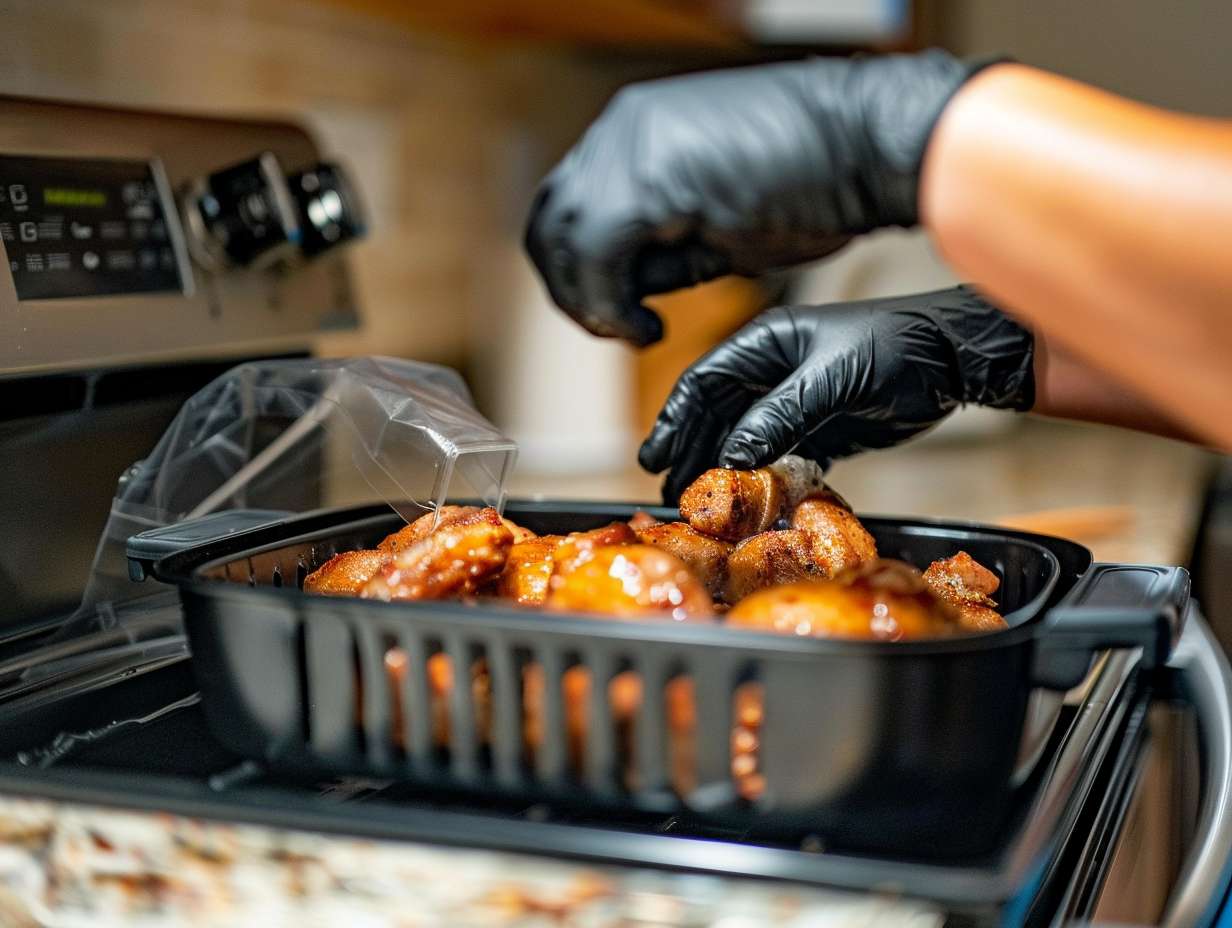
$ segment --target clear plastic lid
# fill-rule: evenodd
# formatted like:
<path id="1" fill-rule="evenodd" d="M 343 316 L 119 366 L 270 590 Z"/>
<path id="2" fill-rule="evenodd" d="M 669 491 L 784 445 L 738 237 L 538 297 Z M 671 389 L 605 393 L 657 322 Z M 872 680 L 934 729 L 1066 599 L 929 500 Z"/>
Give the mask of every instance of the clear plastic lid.
<path id="1" fill-rule="evenodd" d="M 504 484 L 516 460 L 516 445 L 477 412 L 464 381 L 455 371 L 435 365 L 382 356 L 337 360 L 281 360 L 246 363 L 229 370 L 187 401 L 148 457 L 132 466 L 121 481 L 98 552 L 82 611 L 133 596 L 124 556 L 126 539 L 139 532 L 230 509 L 305 510 L 384 499 L 408 521 L 440 505 L 448 497 L 476 498 L 499 509 L 503 506 Z"/>

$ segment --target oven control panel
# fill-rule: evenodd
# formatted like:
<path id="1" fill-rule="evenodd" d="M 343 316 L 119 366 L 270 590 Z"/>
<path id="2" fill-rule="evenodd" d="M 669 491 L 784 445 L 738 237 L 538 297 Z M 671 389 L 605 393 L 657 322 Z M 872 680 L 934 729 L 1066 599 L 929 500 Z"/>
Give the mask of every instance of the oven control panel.
<path id="1" fill-rule="evenodd" d="M 0 376 L 149 364 L 190 359 L 203 361 L 312 350 L 318 333 L 357 326 L 358 314 L 343 244 L 364 234 L 363 213 L 342 168 L 324 159 L 314 139 L 295 122 L 218 118 L 0 97 Z"/>
<path id="2" fill-rule="evenodd" d="M 157 162 L 134 160 L 0 156 L 0 232 L 18 300 L 51 299 L 137 293 L 183 292 L 186 279 L 184 242 L 162 170 Z"/>

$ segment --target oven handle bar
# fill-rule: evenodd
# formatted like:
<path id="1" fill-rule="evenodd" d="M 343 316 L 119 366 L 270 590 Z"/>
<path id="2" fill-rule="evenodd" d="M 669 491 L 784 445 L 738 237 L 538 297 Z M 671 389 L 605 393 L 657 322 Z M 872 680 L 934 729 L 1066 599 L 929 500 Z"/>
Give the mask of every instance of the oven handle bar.
<path id="1" fill-rule="evenodd" d="M 1202 781 L 1204 785 L 1196 836 L 1164 912 L 1161 928 L 1194 928 L 1224 921 L 1221 911 L 1232 879 L 1232 669 L 1213 633 L 1194 607 L 1169 666 L 1177 672 L 1186 695 L 1194 705 L 1202 746 Z"/>

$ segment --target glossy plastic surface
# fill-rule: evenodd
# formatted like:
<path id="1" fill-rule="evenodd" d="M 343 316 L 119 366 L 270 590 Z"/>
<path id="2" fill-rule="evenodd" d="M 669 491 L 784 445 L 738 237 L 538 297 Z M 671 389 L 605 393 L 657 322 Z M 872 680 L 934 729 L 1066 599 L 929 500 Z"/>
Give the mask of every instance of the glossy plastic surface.
<path id="1" fill-rule="evenodd" d="M 924 566 L 961 548 L 1000 574 L 1009 631 L 964 638 L 891 644 L 791 638 L 725 629 L 644 622 L 605 622 L 490 605 L 447 603 L 394 604 L 306 595 L 297 589 L 304 575 L 338 551 L 370 545 L 401 523 L 389 510 L 366 508 L 298 517 L 191 548 L 154 565 L 155 576 L 180 584 L 206 715 L 219 738 L 241 753 L 284 769 L 361 772 L 454 789 L 489 791 L 616 809 L 687 810 L 733 827 L 819 837 L 853 848 L 906 851 L 929 845 L 944 857 L 974 854 L 992 843 L 1009 807 L 1029 699 L 1040 672 L 1042 617 L 1059 598 L 1084 589 L 1073 582 L 1090 558 L 1072 543 L 975 526 L 865 518 L 882 552 Z M 561 678 L 577 664 L 602 684 L 627 670 L 637 675 L 644 692 L 630 729 L 614 718 L 603 686 L 592 688 L 581 762 L 570 763 Z M 761 683 L 764 715 L 758 752 L 766 789 L 754 804 L 737 799 L 729 750 L 735 688 L 751 680 Z M 469 686 L 453 686 L 448 698 L 449 743 L 433 744 L 425 661 L 440 651 L 458 668 L 484 661 L 490 678 L 490 717 L 485 731 L 475 721 L 485 710 Z M 508 516 L 540 532 L 584 529 L 633 514 L 632 505 L 509 503 Z M 693 789 L 675 791 L 667 701 L 668 681 L 689 677 L 695 693 Z M 545 676 L 544 742 L 529 753 L 522 740 L 523 670 L 534 663 Z M 1110 638 L 1073 636 L 1051 652 L 1087 666 L 1096 650 L 1140 635 L 1139 609 L 1126 620 L 1134 631 L 1103 625 Z M 401 686 L 391 686 L 382 658 L 392 646 L 407 654 L 410 668 Z"/>

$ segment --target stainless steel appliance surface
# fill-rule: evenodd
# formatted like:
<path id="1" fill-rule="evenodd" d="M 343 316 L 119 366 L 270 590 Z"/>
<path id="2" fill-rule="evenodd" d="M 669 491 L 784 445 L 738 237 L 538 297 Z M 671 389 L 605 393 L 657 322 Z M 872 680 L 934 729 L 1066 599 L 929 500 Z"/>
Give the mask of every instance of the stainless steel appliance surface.
<path id="1" fill-rule="evenodd" d="M 0 273 L 0 434 L 8 492 L 0 506 L 0 602 L 0 792 L 391 839 L 425 851 L 463 846 L 640 872 L 694 874 L 916 900 L 950 924 L 1055 924 L 1092 917 L 1174 925 L 1210 925 L 1224 908 L 1232 834 L 1228 812 L 1232 763 L 1232 675 L 1195 606 L 1168 667 L 1147 673 L 1134 650 L 1108 651 L 1067 700 L 1030 776 L 1018 786 L 997 847 L 976 857 L 941 860 L 926 846 L 898 855 L 857 854 L 807 836 L 790 839 L 723 827 L 685 814 L 625 813 L 433 789 L 397 780 L 284 772 L 241 756 L 214 738 L 205 720 L 184 636 L 178 592 L 149 579 L 138 596 L 69 623 L 90 575 L 90 560 L 119 476 L 148 450 L 183 398 L 232 362 L 272 354 L 304 354 L 319 328 L 355 323 L 356 310 L 339 245 L 365 231 L 355 191 L 299 127 L 282 123 L 229 121 L 0 99 L 0 232 L 7 265 Z"/>

